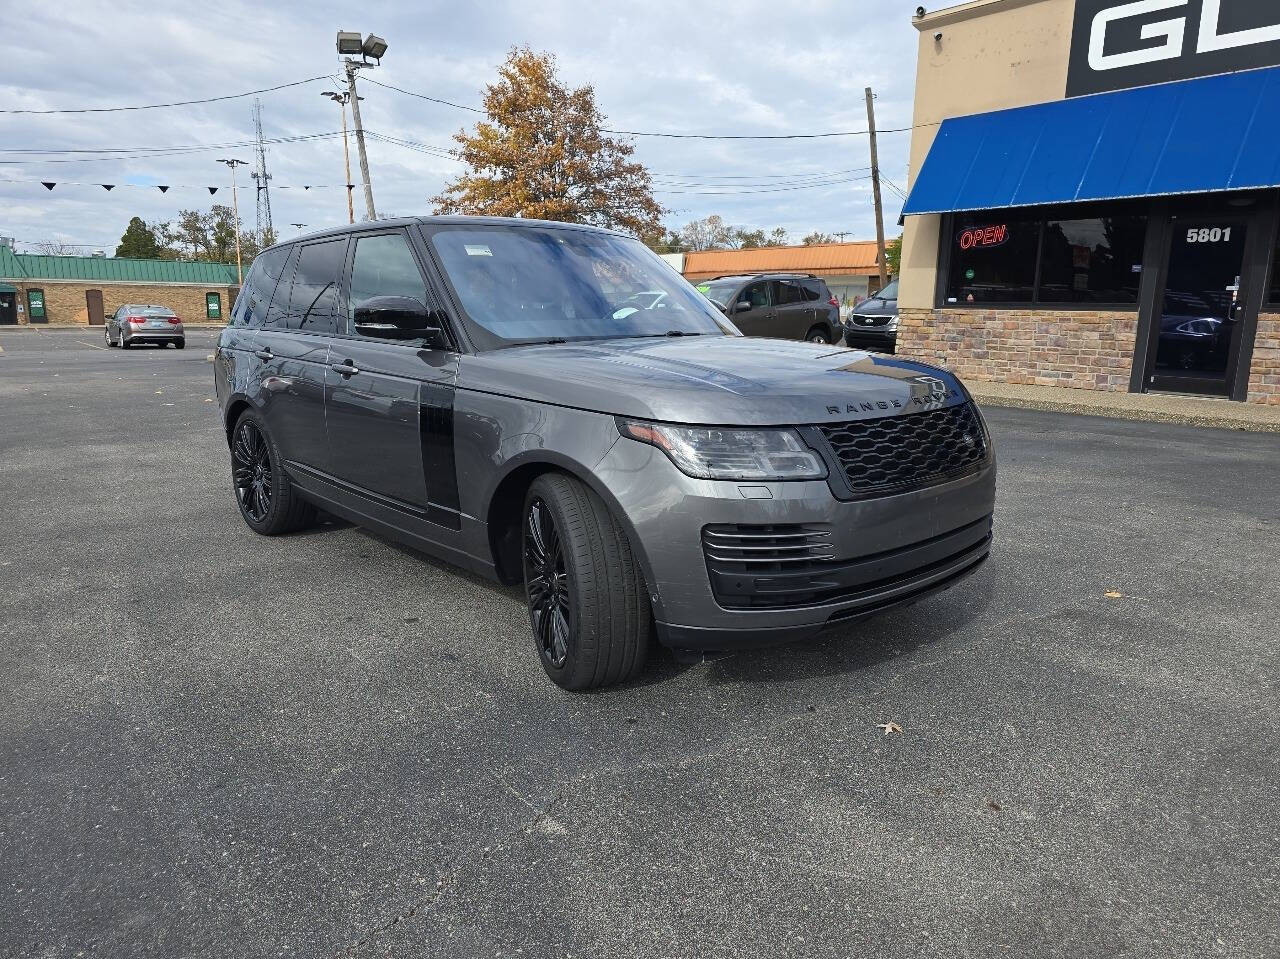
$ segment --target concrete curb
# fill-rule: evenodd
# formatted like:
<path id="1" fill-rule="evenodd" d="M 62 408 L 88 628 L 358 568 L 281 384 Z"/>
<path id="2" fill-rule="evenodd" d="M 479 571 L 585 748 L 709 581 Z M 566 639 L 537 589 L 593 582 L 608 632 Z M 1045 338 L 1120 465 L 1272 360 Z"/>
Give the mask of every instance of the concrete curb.
<path id="1" fill-rule="evenodd" d="M 1280 408 L 1254 406 L 1221 400 L 1176 398 L 1180 403 L 1168 406 L 1156 404 L 1138 406 L 1082 401 L 1067 397 L 1053 397 L 1011 394 L 1004 392 L 989 392 L 982 389 L 983 384 L 966 384 L 979 406 L 1018 408 L 1146 422 L 1155 422 L 1268 433 L 1280 433 Z"/>

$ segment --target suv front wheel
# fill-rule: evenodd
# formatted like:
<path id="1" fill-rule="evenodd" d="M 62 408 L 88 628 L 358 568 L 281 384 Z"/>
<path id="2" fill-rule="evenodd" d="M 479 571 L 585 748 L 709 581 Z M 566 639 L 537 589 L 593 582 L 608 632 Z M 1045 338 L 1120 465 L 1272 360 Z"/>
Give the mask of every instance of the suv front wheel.
<path id="1" fill-rule="evenodd" d="M 623 529 L 597 494 L 575 478 L 552 472 L 536 479 L 526 497 L 522 528 L 523 569 L 532 631 L 539 658 L 550 679 L 564 689 L 579 691 L 624 682 L 640 672 L 647 658 L 652 622 L 651 608 L 643 576 Z"/>

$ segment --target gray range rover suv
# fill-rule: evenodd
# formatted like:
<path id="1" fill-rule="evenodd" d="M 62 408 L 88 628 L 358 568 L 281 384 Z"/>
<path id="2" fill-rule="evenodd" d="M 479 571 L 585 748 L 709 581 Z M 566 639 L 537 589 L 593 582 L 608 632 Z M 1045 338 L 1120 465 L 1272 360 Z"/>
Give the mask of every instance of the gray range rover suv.
<path id="1" fill-rule="evenodd" d="M 723 651 L 809 636 L 826 626 L 907 603 L 956 582 L 986 559 L 990 547 L 996 466 L 990 437 L 974 402 L 952 374 L 920 363 L 819 344 L 743 337 L 716 308 L 635 239 L 599 229 L 519 219 L 436 217 L 367 223 L 292 240 L 258 255 L 215 351 L 215 376 L 239 510 L 250 529 L 269 536 L 305 527 L 319 508 L 504 583 L 525 585 L 535 652 L 553 682 L 576 691 L 627 680 L 643 667 L 652 637 L 680 651 Z"/>

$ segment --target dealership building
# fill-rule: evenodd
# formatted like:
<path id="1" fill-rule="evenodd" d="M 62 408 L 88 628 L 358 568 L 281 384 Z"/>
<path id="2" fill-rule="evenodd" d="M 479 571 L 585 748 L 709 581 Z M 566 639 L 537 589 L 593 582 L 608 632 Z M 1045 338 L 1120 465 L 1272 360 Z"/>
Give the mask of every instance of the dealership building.
<path id="1" fill-rule="evenodd" d="M 899 299 L 899 352 L 935 360 L 972 379 L 1117 391 L 1192 393 L 1280 405 L 1280 2 L 1270 0 L 976 0 L 939 11 L 918 10 L 919 54 Z"/>

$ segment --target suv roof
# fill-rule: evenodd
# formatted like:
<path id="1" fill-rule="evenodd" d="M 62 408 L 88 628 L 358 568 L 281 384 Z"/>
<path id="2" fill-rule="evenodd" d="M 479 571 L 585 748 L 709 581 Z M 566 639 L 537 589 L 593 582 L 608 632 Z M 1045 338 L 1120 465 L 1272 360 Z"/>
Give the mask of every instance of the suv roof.
<path id="1" fill-rule="evenodd" d="M 576 224 L 530 218 L 462 215 L 430 215 L 426 216 L 388 218 L 343 225 L 311 232 L 279 241 L 267 250 L 325 237 L 333 237 L 372 230 L 401 227 L 414 224 L 437 225 L 516 226 L 537 226 L 570 229 L 607 234 L 634 239 L 634 237 L 620 231 L 584 224 Z"/>
<path id="2" fill-rule="evenodd" d="M 816 274 L 784 271 L 766 271 L 752 273 L 728 274 L 707 278 L 697 282 L 706 282 L 720 280 L 752 280 L 764 278 L 798 279 L 822 279 Z"/>

